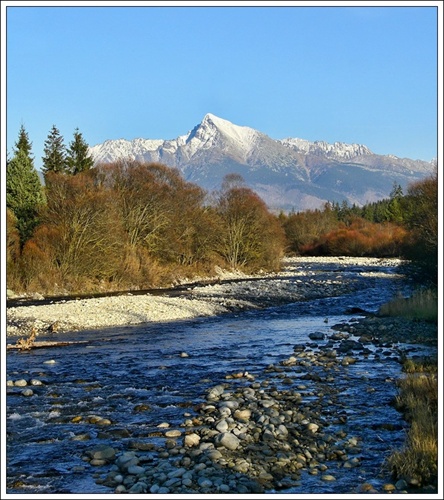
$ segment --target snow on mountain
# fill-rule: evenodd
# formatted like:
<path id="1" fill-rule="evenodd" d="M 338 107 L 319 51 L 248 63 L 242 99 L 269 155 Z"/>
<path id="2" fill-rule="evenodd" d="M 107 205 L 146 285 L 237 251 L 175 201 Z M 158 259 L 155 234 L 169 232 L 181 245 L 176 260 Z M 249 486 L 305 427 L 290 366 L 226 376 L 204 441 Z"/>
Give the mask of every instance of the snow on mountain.
<path id="1" fill-rule="evenodd" d="M 139 139 L 141 138 L 130 141 L 124 139 L 108 140 L 103 143 L 90 148 L 88 149 L 91 156 L 97 162 L 109 163 L 118 159 L 123 159 L 127 158 L 136 159 L 143 157 L 147 151 L 155 151 L 165 142 L 161 140 Z"/>
<path id="2" fill-rule="evenodd" d="M 422 178 L 432 172 L 432 164 L 423 161 L 398 158 L 392 155 L 377 155 L 364 145 L 338 142 L 331 144 L 324 141 L 311 142 L 305 139 L 293 138 L 275 140 L 263 133 L 247 126 L 239 126 L 208 112 L 201 122 L 186 134 L 171 140 L 154 139 L 108 140 L 89 149 L 96 164 L 113 162 L 122 158 L 147 162 L 160 162 L 168 166 L 178 168 L 186 180 L 193 182 L 208 190 L 219 189 L 224 176 L 231 173 L 241 174 L 247 185 L 256 191 L 272 209 L 299 210 L 319 208 L 327 201 L 346 201 L 360 205 L 388 197 L 395 182 L 404 188 L 411 182 Z"/>
<path id="3" fill-rule="evenodd" d="M 260 133 L 251 128 L 234 125 L 230 122 L 209 113 L 204 118 L 200 124 L 186 134 L 173 140 L 153 140 L 140 138 L 129 141 L 123 139 L 106 141 L 90 148 L 90 153 L 97 163 L 102 162 L 106 163 L 118 159 L 127 158 L 139 160 L 160 161 L 165 157 L 171 157 L 169 161 L 175 164 L 170 166 L 178 167 L 185 161 L 190 161 L 198 153 L 222 145 L 227 152 L 231 151 L 232 155 L 246 160 L 254 145 Z"/>
<path id="4" fill-rule="evenodd" d="M 330 144 L 324 141 L 320 141 L 310 142 L 306 140 L 295 138 L 289 138 L 279 141 L 284 145 L 307 154 L 320 154 L 330 158 L 345 159 L 350 159 L 357 156 L 374 154 L 365 146 L 358 144 L 347 144 L 340 142 L 335 142 L 334 144 Z"/>

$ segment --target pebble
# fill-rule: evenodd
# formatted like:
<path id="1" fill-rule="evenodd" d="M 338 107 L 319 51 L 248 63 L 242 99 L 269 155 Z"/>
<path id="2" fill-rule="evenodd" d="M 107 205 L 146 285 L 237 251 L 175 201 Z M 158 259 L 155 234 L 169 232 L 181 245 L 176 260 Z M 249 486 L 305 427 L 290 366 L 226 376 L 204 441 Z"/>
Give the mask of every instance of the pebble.
<path id="1" fill-rule="evenodd" d="M 27 386 L 27 381 L 24 379 L 19 379 L 14 382 L 14 386 L 21 387 Z"/>
<path id="2" fill-rule="evenodd" d="M 361 467 L 359 457 L 349 458 L 348 453 L 359 444 L 356 438 L 350 437 L 339 445 L 338 440 L 347 438 L 346 433 L 333 434 L 324 423 L 323 411 L 329 409 L 329 398 L 334 399 L 334 370 L 358 363 L 363 351 L 363 343 L 373 339 L 373 334 L 365 330 L 370 326 L 380 335 L 389 336 L 391 329 L 382 329 L 376 320 L 375 325 L 354 325 L 353 329 L 360 342 L 351 341 L 344 329 L 328 338 L 319 332 L 314 332 L 310 339 L 320 341 L 310 346 L 318 352 L 295 346 L 295 352 L 280 365 L 270 365 L 266 370 L 269 380 L 251 384 L 256 378 L 244 371 L 226 375 L 227 384 L 219 384 L 210 388 L 205 396 L 206 401 L 196 412 L 198 417 L 188 416 L 185 432 L 173 429 L 167 430 L 164 435 L 168 439 L 164 446 L 148 442 L 149 466 L 143 464 L 144 454 L 142 437 L 136 451 L 125 451 L 125 443 L 121 443 L 123 448 L 113 456 L 103 457 L 84 454 L 91 465 L 108 465 L 111 469 L 107 478 L 98 478 L 116 493 L 190 494 L 208 493 L 263 493 L 264 489 L 279 488 L 287 481 L 297 482 L 304 470 L 324 481 L 336 481 L 335 475 L 324 473 L 327 469 L 326 460 L 337 462 L 337 467 Z M 310 383 L 327 382 L 333 388 L 331 394 L 322 386 L 322 402 L 320 392 L 313 391 Z M 399 481 L 394 485 L 384 485 L 384 491 L 404 490 L 408 483 Z M 97 425 L 111 425 L 110 421 L 99 416 L 88 421 Z M 333 374 L 320 376 L 315 371 L 315 367 L 323 367 Z M 355 485 L 363 492 L 374 492 L 373 486 Z M 344 415 L 332 415 L 331 420 L 336 419 L 336 426 L 341 424 Z M 327 348 L 322 344 L 334 341 L 341 343 L 338 348 L 333 349 L 333 343 Z M 156 426 L 160 429 L 170 429 L 171 423 L 163 422 Z M 299 369 L 309 375 L 302 385 Z M 190 355 L 182 351 L 179 356 L 185 358 Z M 47 360 L 45 364 L 54 364 L 56 360 Z"/>
<path id="3" fill-rule="evenodd" d="M 326 474 L 328 475 L 322 475 L 321 478 L 323 481 L 334 481 L 337 479 L 334 476 L 330 475 Z"/>
<path id="4" fill-rule="evenodd" d="M 168 437 L 177 437 L 181 436 L 182 432 L 179 430 L 169 430 L 165 432 L 165 436 Z"/>

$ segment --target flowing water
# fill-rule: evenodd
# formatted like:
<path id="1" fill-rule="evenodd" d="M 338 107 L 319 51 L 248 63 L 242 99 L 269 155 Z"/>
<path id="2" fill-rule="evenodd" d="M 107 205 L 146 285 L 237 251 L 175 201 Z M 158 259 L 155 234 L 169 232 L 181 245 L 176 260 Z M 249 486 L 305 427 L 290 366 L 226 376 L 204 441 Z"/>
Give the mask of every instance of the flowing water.
<path id="1" fill-rule="evenodd" d="M 266 368 L 292 355 L 294 344 L 313 344 L 308 335 L 312 332 L 332 333 L 333 324 L 354 320 L 346 311 L 352 306 L 373 312 L 392 296 L 409 288 L 408 282 L 401 277 L 395 278 L 398 268 L 385 265 L 362 269 L 345 265 L 319 266 L 315 271 L 319 280 L 327 280 L 341 273 L 341 279 L 359 283 L 354 292 L 343 296 L 319 298 L 211 318 L 60 334 L 60 340 L 88 340 L 88 343 L 22 352 L 7 352 L 7 379 L 39 379 L 44 384 L 33 386 L 34 396 L 24 398 L 19 387 L 8 387 L 6 406 L 7 442 L 7 477 L 8 493 L 58 493 L 95 494 L 112 493 L 109 488 L 96 483 L 93 476 L 110 468 L 93 467 L 81 459 L 86 449 L 98 444 L 107 444 L 125 452 L 127 440 L 145 437 L 156 430 L 159 423 L 166 422 L 176 426 L 183 422 L 185 412 L 193 413 L 193 407 L 203 401 L 208 388 L 225 381 L 226 374 L 246 370 L 261 380 Z M 336 397 L 331 409 L 331 414 L 347 413 L 346 432 L 362 440 L 361 468 L 335 470 L 336 482 L 322 485 L 326 493 L 349 493 L 357 484 L 379 477 L 381 482 L 390 478 L 380 476 L 382 461 L 393 449 L 401 446 L 405 437 L 405 423 L 390 403 L 396 393 L 395 379 L 402 373 L 395 350 L 387 347 L 385 356 L 365 356 L 334 380 Z M 128 433 L 112 437 L 103 433 L 101 428 L 88 422 L 86 416 L 97 415 L 113 422 L 107 429 L 125 429 Z M 301 486 L 289 493 L 319 493 L 319 479 L 306 473 L 301 479 Z M 310 381 L 303 381 L 308 385 L 306 398 L 310 399 Z M 78 439 L 83 435 L 90 437 L 85 441 Z M 179 357 L 185 351 L 189 357 Z"/>

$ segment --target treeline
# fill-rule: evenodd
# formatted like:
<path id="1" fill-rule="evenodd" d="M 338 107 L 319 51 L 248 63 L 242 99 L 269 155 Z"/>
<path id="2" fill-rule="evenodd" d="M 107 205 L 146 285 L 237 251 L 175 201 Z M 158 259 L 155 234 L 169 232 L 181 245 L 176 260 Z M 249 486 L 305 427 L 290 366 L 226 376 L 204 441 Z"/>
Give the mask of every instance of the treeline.
<path id="1" fill-rule="evenodd" d="M 308 255 L 345 255 L 406 256 L 430 263 L 437 261 L 437 176 L 412 185 L 405 196 L 399 186 L 394 186 L 390 199 L 360 207 L 327 203 L 322 210 L 276 215 L 270 212 L 263 201 L 235 174 L 227 176 L 219 192 L 209 193 L 182 178 L 179 171 L 161 164 L 126 160 L 93 166 L 86 143 L 77 128 L 68 149 L 54 125 L 45 144 L 43 162 L 44 186 L 40 181 L 34 166 L 29 138 L 22 125 L 12 158 L 7 163 L 7 221 L 6 248 L 8 288 L 20 291 L 54 294 L 69 292 L 146 288 L 171 284 L 179 277 L 213 274 L 217 266 L 251 272 L 279 270 L 283 254 Z"/>
<path id="2" fill-rule="evenodd" d="M 286 214 L 281 213 L 279 217 L 287 238 L 287 251 L 297 255 L 373 256 L 380 257 L 403 257 L 416 263 L 419 274 L 426 280 L 436 282 L 438 263 L 438 177 L 436 166 L 434 173 L 429 177 L 409 185 L 405 195 L 400 186 L 395 183 L 389 198 L 367 204 L 362 207 L 348 205 L 345 201 L 341 203 L 325 203 L 323 210 L 309 210 L 302 212 Z"/>

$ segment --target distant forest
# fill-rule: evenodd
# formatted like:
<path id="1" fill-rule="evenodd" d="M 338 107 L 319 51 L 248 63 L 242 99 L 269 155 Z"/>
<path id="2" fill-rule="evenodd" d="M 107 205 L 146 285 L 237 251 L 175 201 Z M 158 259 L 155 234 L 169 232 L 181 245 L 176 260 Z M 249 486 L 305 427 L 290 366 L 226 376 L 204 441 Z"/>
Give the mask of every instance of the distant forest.
<path id="1" fill-rule="evenodd" d="M 438 185 L 437 168 L 432 176 L 409 186 L 406 193 L 395 183 L 389 198 L 360 207 L 326 202 L 322 209 L 273 214 L 258 195 L 246 186 L 242 178 L 236 174 L 226 176 L 220 190 L 210 193 L 183 179 L 179 171 L 162 164 L 125 160 L 94 166 L 82 135 L 77 128 L 68 147 L 54 125 L 45 143 L 43 162 L 44 186 L 40 181 L 32 155 L 32 145 L 23 125 L 11 157 L 7 160 L 6 183 L 7 226 L 6 237 L 7 287 L 17 292 L 38 292 L 50 295 L 70 293 L 140 289 L 175 284 L 179 279 L 215 275 L 217 267 L 258 273 L 279 270 L 284 255 L 403 257 L 417 263 L 423 277 L 433 282 L 437 280 L 438 234 Z"/>

